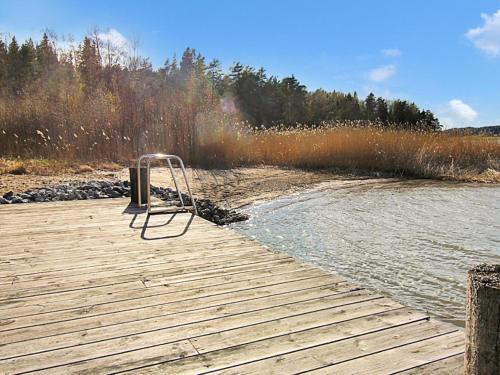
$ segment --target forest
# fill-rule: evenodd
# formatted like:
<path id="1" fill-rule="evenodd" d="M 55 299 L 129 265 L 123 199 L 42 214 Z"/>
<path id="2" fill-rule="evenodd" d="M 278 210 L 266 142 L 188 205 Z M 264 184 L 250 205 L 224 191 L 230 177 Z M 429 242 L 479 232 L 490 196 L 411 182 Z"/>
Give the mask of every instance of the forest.
<path id="1" fill-rule="evenodd" d="M 155 69 L 148 58 L 141 57 L 134 48 L 119 48 L 111 42 L 101 39 L 98 30 L 88 34 L 80 43 L 63 43 L 45 33 L 39 42 L 28 39 L 21 43 L 14 37 L 0 42 L 0 156 L 86 159 L 101 158 L 123 160 L 147 150 L 171 150 L 194 162 L 201 160 L 199 147 L 224 127 L 237 125 L 240 132 L 243 128 L 260 129 L 290 129 L 323 126 L 334 127 L 348 125 L 358 127 L 375 126 L 382 128 L 437 132 L 441 127 L 438 120 L 431 111 L 419 108 L 416 104 L 402 100 L 387 100 L 370 93 L 364 100 L 355 93 L 321 90 L 309 91 L 293 75 L 281 78 L 267 74 L 264 68 L 258 69 L 236 62 L 225 73 L 218 60 L 207 61 L 196 49 L 187 48 L 179 59 L 172 57 L 160 68 Z"/>

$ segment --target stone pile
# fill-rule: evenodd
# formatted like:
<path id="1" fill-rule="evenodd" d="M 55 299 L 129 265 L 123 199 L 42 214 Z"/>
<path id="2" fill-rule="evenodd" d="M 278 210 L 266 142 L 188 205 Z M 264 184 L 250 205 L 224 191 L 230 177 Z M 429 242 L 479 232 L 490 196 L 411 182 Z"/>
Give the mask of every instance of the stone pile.
<path id="1" fill-rule="evenodd" d="M 0 204 L 14 204 L 38 202 L 63 201 L 114 198 L 121 198 L 130 197 L 130 185 L 129 181 L 94 181 L 82 182 L 78 181 L 61 184 L 51 187 L 45 187 L 37 189 L 30 189 L 18 194 L 10 191 L 0 196 Z M 196 200 L 196 207 L 200 216 L 219 225 L 224 225 L 233 222 L 248 220 L 248 216 L 233 210 L 224 209 L 219 207 L 207 199 Z M 151 186 L 151 194 L 154 196 L 167 202 L 173 202 L 178 200 L 177 192 L 170 188 L 166 188 Z M 188 195 L 181 193 L 185 206 L 191 206 L 191 200 Z"/>

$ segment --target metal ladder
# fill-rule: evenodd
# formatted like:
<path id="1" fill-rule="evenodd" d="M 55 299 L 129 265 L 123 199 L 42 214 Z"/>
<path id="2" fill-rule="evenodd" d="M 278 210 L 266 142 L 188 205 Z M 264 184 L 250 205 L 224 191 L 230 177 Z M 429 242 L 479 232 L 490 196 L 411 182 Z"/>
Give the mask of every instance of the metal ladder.
<path id="1" fill-rule="evenodd" d="M 155 154 L 144 154 L 137 159 L 137 183 L 138 205 L 141 208 L 143 203 L 141 199 L 141 167 L 144 160 L 146 161 L 147 171 L 147 214 L 156 213 L 185 212 L 190 211 L 185 205 L 182 196 L 171 160 L 175 160 L 178 162 L 181 169 L 192 205 L 192 212 L 197 215 L 197 209 L 186 174 L 183 161 L 179 156 L 157 153 Z M 155 160 L 166 160 L 171 173 L 180 203 L 181 207 L 181 210 L 162 210 L 159 212 L 152 212 L 151 207 L 150 175 L 150 163 Z"/>

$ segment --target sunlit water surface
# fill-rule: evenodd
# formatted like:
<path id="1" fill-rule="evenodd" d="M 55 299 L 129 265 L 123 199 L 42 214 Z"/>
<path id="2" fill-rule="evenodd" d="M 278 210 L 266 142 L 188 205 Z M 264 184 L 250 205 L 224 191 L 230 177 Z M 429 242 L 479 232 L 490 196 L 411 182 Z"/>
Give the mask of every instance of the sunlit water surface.
<path id="1" fill-rule="evenodd" d="M 472 266 L 483 262 L 500 264 L 500 187 L 495 186 L 433 183 L 418 181 L 357 185 L 342 188 L 325 186 L 298 194 L 280 198 L 273 201 L 254 205 L 244 210 L 251 215 L 251 220 L 231 225 L 238 231 L 276 249 L 287 253 L 297 258 L 338 274 L 369 289 L 383 293 L 404 304 L 440 317 L 463 326 L 466 286 L 466 272 Z"/>

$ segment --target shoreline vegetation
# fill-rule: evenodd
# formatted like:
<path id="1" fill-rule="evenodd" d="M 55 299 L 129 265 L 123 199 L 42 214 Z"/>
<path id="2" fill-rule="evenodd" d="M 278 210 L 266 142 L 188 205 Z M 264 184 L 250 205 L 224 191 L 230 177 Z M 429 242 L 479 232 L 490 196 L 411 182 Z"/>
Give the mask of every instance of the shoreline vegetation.
<path id="1" fill-rule="evenodd" d="M 334 172 L 339 175 L 376 176 L 414 178 L 424 178 L 468 182 L 500 183 L 500 137 L 468 136 L 437 132 L 421 132 L 401 130 L 391 130 L 369 127 L 329 127 L 282 129 L 250 129 L 246 126 L 240 126 L 230 131 L 225 127 L 206 135 L 195 151 L 205 158 L 201 165 L 190 165 L 194 168 L 205 169 L 228 169 L 267 166 Z M 26 158 L 0 158 L 0 174 L 20 174 L 48 175 L 67 174 L 74 175 L 83 174 L 97 170 L 112 172 L 127 166 L 134 166 L 133 159 L 104 161 Z"/>
<path id="2" fill-rule="evenodd" d="M 433 113 L 405 100 L 388 100 L 371 93 L 363 100 L 357 94 L 321 90 L 309 91 L 293 76 L 282 78 L 267 75 L 266 71 L 236 63 L 225 73 L 216 59 L 208 63 L 195 49 L 187 48 L 178 62 L 175 57 L 166 61 L 163 67 L 155 69 L 147 58 L 140 57 L 131 46 L 118 47 L 100 38 L 100 31 L 94 30 L 79 43 L 58 40 L 45 34 L 37 44 L 30 39 L 19 45 L 15 37 L 0 42 L 0 158 L 0 173 L 29 174 L 85 173 L 96 169 L 115 170 L 127 165 L 139 155 L 148 152 L 164 152 L 178 154 L 192 168 L 215 169 L 267 166 L 323 171 L 333 170 L 339 174 L 377 175 L 412 178 L 431 178 L 461 181 L 500 182 L 500 143 L 498 137 L 456 134 L 441 131 L 441 125 Z"/>

